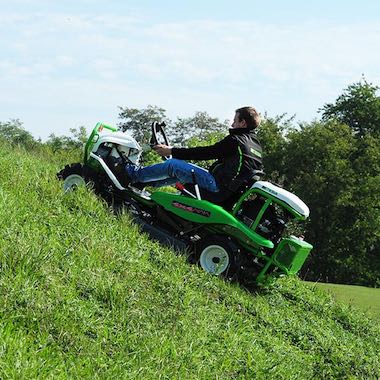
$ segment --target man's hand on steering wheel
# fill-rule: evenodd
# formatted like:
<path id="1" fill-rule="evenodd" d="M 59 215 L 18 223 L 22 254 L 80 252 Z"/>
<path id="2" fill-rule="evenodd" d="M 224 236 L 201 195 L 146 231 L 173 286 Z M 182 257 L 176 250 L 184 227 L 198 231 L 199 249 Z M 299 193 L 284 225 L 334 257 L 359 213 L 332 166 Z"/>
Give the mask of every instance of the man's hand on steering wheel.
<path id="1" fill-rule="evenodd" d="M 152 148 L 156 153 L 163 157 L 166 156 L 171 156 L 172 151 L 172 147 L 171 147 L 167 145 L 161 144 L 156 144 L 158 145 L 154 145 Z"/>

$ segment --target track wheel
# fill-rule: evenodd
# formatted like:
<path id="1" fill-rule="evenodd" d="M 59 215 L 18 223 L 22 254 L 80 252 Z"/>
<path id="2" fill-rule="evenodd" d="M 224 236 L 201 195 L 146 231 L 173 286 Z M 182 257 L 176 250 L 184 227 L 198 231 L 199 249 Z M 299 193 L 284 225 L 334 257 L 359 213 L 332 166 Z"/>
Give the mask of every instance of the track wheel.
<path id="1" fill-rule="evenodd" d="M 58 173 L 57 174 L 58 179 L 63 180 L 63 188 L 65 192 L 68 192 L 74 190 L 79 187 L 90 183 L 90 181 L 85 173 L 83 165 L 79 163 L 74 163 L 76 164 L 66 165 L 65 168 Z"/>
<path id="2" fill-rule="evenodd" d="M 199 264 L 205 272 L 215 275 L 221 275 L 225 277 L 232 278 L 235 274 L 237 269 L 236 264 L 236 256 L 238 253 L 238 248 L 228 237 L 221 235 L 210 235 L 200 241 L 196 248 L 197 255 L 199 259 Z"/>

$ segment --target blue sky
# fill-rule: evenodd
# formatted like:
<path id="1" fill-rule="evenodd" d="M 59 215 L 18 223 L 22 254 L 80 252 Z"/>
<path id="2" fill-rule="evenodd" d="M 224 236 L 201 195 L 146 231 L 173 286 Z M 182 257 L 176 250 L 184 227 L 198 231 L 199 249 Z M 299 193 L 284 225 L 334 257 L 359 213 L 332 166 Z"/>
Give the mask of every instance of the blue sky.
<path id="1" fill-rule="evenodd" d="M 18 118 L 33 135 L 45 139 L 51 132 L 59 135 L 68 134 L 69 129 L 83 125 L 90 129 L 99 121 L 117 124 L 118 106 L 143 108 L 150 104 L 163 107 L 170 118 L 193 116 L 196 111 L 204 111 L 223 120 L 233 118 L 234 110 L 243 105 L 255 105 L 260 112 L 273 116 L 284 113 L 295 114 L 298 121 L 309 121 L 318 116 L 317 110 L 326 103 L 334 100 L 347 85 L 359 81 L 363 73 L 368 81 L 380 86 L 380 0 L 346 1 L 305 1 L 291 0 L 243 1 L 159 1 L 137 0 L 115 1 L 79 0 L 72 1 L 0 0 L 0 121 Z"/>

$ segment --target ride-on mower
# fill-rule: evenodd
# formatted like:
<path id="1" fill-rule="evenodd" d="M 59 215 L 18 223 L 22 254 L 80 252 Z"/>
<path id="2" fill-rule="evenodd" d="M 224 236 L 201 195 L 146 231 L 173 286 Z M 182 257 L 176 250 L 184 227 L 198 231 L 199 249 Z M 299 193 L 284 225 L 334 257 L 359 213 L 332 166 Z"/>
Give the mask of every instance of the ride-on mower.
<path id="1" fill-rule="evenodd" d="M 269 182 L 261 180 L 262 172 L 252 173 L 252 178 L 225 202 L 217 204 L 209 200 L 202 199 L 202 193 L 196 184 L 190 187 L 185 184 L 177 184 L 177 192 L 160 191 L 148 192 L 139 184 L 133 184 L 123 187 L 122 180 L 114 175 L 107 163 L 112 157 L 125 163 L 139 164 L 142 148 L 127 132 L 99 122 L 92 132 L 84 148 L 84 161 L 67 166 L 56 175 L 63 181 L 63 191 L 69 191 L 79 186 L 88 184 L 99 195 L 115 208 L 126 208 L 143 230 L 162 243 L 171 245 L 178 250 L 187 251 L 192 262 L 197 262 L 208 273 L 257 284 L 263 283 L 277 275 L 293 275 L 299 271 L 311 250 L 312 245 L 294 236 L 285 236 L 287 224 L 291 221 L 303 221 L 309 216 L 309 210 L 305 203 L 295 195 L 280 187 Z M 151 146 L 162 142 L 169 145 L 164 129 L 164 123 L 153 122 Z"/>

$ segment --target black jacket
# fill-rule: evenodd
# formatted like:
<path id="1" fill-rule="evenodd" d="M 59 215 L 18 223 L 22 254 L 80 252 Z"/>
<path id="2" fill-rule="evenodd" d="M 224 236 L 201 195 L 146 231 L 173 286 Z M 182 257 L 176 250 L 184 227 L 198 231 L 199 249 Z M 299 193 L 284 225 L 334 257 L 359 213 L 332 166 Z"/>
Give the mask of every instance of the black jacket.
<path id="1" fill-rule="evenodd" d="M 252 178 L 252 170 L 262 170 L 262 149 L 258 139 L 254 131 L 246 128 L 229 129 L 229 135 L 214 145 L 202 147 L 188 148 L 172 148 L 172 157 L 187 160 L 203 160 L 218 159 L 209 169 L 215 178 L 219 189 L 228 189 L 234 191 L 246 180 Z"/>

